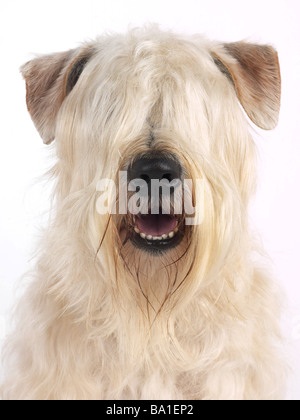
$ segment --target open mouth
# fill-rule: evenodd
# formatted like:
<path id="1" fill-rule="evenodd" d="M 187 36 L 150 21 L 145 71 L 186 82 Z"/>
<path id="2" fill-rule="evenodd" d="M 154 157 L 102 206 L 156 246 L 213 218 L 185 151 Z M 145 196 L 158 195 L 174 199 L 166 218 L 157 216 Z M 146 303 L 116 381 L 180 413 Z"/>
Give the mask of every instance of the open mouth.
<path id="1" fill-rule="evenodd" d="M 184 235 L 184 229 L 180 220 L 173 215 L 157 214 L 151 214 L 147 215 L 138 215 L 133 218 L 133 234 L 131 240 L 134 245 L 149 252 L 162 252 L 170 249 L 178 245 L 181 241 Z"/>
<path id="2" fill-rule="evenodd" d="M 127 217 L 122 218 L 118 225 L 121 239 L 123 246 L 129 239 L 134 246 L 142 250 L 159 255 L 163 252 L 175 247 L 180 243 L 188 231 L 185 225 L 185 219 L 183 207 L 183 185 L 182 181 L 183 173 L 183 167 L 175 155 L 157 150 L 153 150 L 148 153 L 141 154 L 134 157 L 125 167 L 128 177 L 129 185 L 123 184 L 123 188 L 131 192 L 128 202 L 128 210 Z"/>
<path id="3" fill-rule="evenodd" d="M 169 238 L 172 239 L 178 231 L 176 218 L 169 215 L 142 215 L 136 219 L 136 225 L 134 229 L 136 233 L 140 235 L 140 238 L 155 241 L 160 241 L 165 240 Z"/>

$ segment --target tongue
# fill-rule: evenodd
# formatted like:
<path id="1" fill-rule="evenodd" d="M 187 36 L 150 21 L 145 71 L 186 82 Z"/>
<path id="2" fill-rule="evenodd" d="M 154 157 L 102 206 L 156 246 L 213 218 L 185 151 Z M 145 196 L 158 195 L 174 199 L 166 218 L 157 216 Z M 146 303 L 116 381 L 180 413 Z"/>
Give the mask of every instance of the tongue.
<path id="1" fill-rule="evenodd" d="M 176 226 L 176 219 L 169 215 L 143 215 L 137 219 L 137 226 L 140 231 L 148 235 L 157 236 L 162 236 L 163 234 L 167 234 L 174 230 Z"/>

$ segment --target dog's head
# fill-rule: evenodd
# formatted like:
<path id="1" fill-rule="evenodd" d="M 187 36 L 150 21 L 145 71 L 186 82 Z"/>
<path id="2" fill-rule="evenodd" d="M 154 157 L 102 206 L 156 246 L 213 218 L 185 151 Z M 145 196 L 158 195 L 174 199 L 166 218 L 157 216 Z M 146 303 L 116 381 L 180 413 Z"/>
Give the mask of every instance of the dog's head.
<path id="1" fill-rule="evenodd" d="M 23 66 L 22 71 L 27 87 L 27 105 L 32 118 L 45 143 L 51 143 L 55 138 L 58 158 L 56 170 L 59 180 L 57 189 L 58 205 L 74 214 L 78 211 L 77 226 L 81 225 L 81 234 L 90 237 L 96 251 L 106 253 L 106 262 L 113 254 L 115 265 L 137 277 L 147 278 L 165 270 L 169 279 L 168 290 L 174 292 L 196 268 L 198 278 L 221 265 L 232 250 L 243 246 L 241 238 L 247 228 L 245 211 L 255 183 L 254 147 L 248 128 L 248 123 L 239 103 L 253 123 L 264 129 L 273 129 L 277 124 L 280 102 L 280 74 L 277 53 L 271 46 L 242 42 L 227 44 L 206 41 L 201 37 L 184 37 L 155 30 L 135 30 L 124 36 L 115 35 L 104 37 L 71 51 L 36 58 Z M 110 210 L 107 215 L 102 214 L 101 206 Z"/>

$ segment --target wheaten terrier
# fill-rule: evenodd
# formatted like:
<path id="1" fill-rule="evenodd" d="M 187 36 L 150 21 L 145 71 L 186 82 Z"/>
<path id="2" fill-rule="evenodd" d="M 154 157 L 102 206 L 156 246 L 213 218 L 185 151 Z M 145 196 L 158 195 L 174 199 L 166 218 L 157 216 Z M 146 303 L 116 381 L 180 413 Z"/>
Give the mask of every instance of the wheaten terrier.
<path id="1" fill-rule="evenodd" d="M 243 42 L 229 43 L 211 42 L 200 36 L 183 36 L 149 27 L 130 31 L 127 35 L 107 35 L 69 51 L 38 57 L 21 67 L 26 82 L 28 110 L 45 144 L 53 143 L 57 159 L 51 174 L 56 179 L 53 212 L 50 224 L 39 247 L 38 261 L 29 286 L 16 313 L 16 326 L 5 347 L 5 378 L 2 384 L 2 398 L 7 399 L 272 399 L 281 397 L 283 385 L 281 362 L 278 353 L 278 294 L 273 282 L 259 265 L 258 248 L 249 230 L 247 211 L 249 200 L 255 190 L 256 150 L 247 116 L 260 128 L 271 129 L 276 126 L 280 104 L 280 74 L 277 53 L 271 46 Z"/>

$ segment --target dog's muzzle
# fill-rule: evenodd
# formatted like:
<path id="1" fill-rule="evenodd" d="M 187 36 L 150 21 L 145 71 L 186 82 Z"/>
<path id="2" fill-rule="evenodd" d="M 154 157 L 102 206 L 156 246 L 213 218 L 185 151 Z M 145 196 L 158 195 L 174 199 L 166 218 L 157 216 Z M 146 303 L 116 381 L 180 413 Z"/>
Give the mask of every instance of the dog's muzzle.
<path id="1" fill-rule="evenodd" d="M 139 248 L 150 252 L 165 251 L 178 245 L 184 235 L 184 228 L 183 224 L 184 218 L 182 213 L 175 214 L 176 205 L 174 201 L 183 199 L 180 193 L 183 169 L 181 165 L 175 156 L 160 153 L 152 156 L 139 156 L 134 159 L 128 170 L 129 181 L 134 184 L 135 180 L 140 186 L 142 181 L 142 187 L 139 188 L 140 199 L 147 203 L 143 211 L 132 218 L 132 233 L 131 240 L 134 245 Z"/>

